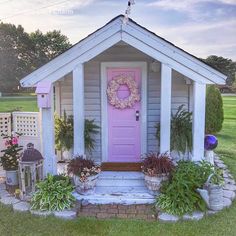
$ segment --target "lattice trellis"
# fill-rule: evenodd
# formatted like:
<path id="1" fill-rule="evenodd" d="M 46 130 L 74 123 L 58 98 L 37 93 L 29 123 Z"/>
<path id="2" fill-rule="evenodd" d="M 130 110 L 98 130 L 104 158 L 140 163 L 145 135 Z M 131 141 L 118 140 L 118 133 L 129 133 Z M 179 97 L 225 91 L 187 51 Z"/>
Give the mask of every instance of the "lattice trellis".
<path id="1" fill-rule="evenodd" d="M 11 133 L 11 114 L 9 113 L 0 113 L 0 137 L 3 133 L 4 134 L 10 135 Z"/>
<path id="2" fill-rule="evenodd" d="M 37 137 L 40 135 L 39 114 L 37 113 L 32 112 L 22 113 L 23 112 L 19 113 L 15 112 L 13 114 L 13 119 L 14 131 L 19 133 L 23 135 L 24 136 L 33 137 Z"/>

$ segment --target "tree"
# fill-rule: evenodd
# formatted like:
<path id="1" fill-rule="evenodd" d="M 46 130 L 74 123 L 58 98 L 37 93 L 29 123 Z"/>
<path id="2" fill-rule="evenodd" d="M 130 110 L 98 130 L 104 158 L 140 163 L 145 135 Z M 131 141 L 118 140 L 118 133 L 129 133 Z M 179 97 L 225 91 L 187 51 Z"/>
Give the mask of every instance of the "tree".
<path id="1" fill-rule="evenodd" d="M 71 46 L 67 37 L 60 32 L 55 30 L 44 34 L 38 30 L 36 32 L 29 34 L 25 32 L 23 26 L 16 26 L 11 24 L 0 23 L 0 88 L 1 92 L 11 92 L 17 90 L 19 85 L 19 81 L 25 76 L 31 72 L 49 61 L 66 50 Z"/>
<path id="2" fill-rule="evenodd" d="M 19 85 L 19 80 L 32 70 L 31 60 L 32 56 L 32 50 L 33 46 L 28 34 L 24 30 L 22 26 L 16 26 L 12 24 L 8 24 L 0 23 L 0 85 L 1 91 L 12 91 L 16 90 Z"/>
<path id="3" fill-rule="evenodd" d="M 216 86 L 212 85 L 211 85 L 207 87 L 206 98 L 206 112 L 205 127 L 206 133 L 210 134 L 214 134 L 218 132 L 222 129 L 223 119 L 224 121 L 223 103 L 220 91 L 219 90 Z"/>
<path id="4" fill-rule="evenodd" d="M 38 30 L 30 34 L 30 37 L 34 45 L 35 65 L 36 69 L 37 68 L 43 65 L 68 49 L 71 45 L 68 39 L 65 35 L 62 35 L 60 31 L 54 30 L 55 31 L 50 31 L 44 34 L 40 31 Z"/>
<path id="5" fill-rule="evenodd" d="M 210 55 L 212 56 L 209 56 L 205 59 L 201 59 L 205 62 L 214 68 L 218 70 L 228 76 L 227 80 L 227 84 L 230 85 L 234 82 L 235 78 L 236 70 L 236 62 L 234 62 L 230 59 L 226 58 L 219 56 L 221 57 L 214 55 Z"/>

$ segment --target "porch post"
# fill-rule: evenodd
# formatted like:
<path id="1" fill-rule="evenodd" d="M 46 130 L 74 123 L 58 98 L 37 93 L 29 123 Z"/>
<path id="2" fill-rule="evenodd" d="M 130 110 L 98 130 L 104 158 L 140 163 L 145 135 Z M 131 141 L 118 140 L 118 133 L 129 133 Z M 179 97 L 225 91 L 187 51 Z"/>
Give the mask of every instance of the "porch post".
<path id="1" fill-rule="evenodd" d="M 84 145 L 84 68 L 83 64 L 78 64 L 73 71 L 73 106 L 74 126 L 74 155 L 79 154 L 79 155 L 83 155 L 85 154 Z"/>
<path id="2" fill-rule="evenodd" d="M 193 144 L 192 157 L 192 161 L 199 161 L 203 159 L 204 157 L 204 146 L 205 126 L 205 106 L 206 88 L 206 84 L 201 84 L 194 81 L 193 84 L 193 115 L 192 132 Z"/>
<path id="3" fill-rule="evenodd" d="M 166 64 L 162 63 L 161 68 L 161 94 L 160 115 L 160 153 L 169 152 L 170 150 L 170 141 L 171 121 L 171 97 L 172 69 Z"/>
<path id="4" fill-rule="evenodd" d="M 57 159 L 55 153 L 55 148 L 54 127 L 54 106 L 53 85 L 49 94 L 50 98 L 51 104 L 50 108 L 40 108 L 41 118 L 41 126 L 42 124 L 41 130 L 42 136 L 41 134 L 42 141 L 42 145 L 44 161 L 44 175 L 47 175 L 48 173 L 53 174 L 57 174 Z"/>

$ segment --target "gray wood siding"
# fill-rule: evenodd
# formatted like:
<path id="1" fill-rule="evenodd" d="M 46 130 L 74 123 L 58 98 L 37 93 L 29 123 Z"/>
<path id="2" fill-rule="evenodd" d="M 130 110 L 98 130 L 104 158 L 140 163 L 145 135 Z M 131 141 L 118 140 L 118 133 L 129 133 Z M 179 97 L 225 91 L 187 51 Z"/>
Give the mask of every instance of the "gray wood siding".
<path id="1" fill-rule="evenodd" d="M 120 46 L 114 46 L 104 52 L 85 64 L 84 70 L 85 78 L 84 84 L 85 98 L 85 117 L 88 119 L 95 119 L 95 121 L 101 128 L 101 99 L 100 68 L 100 62 L 119 61 L 146 61 L 148 66 L 147 99 L 147 151 L 158 151 L 158 143 L 155 137 L 155 125 L 160 119 L 160 71 L 155 73 L 150 71 L 150 64 L 153 60 L 148 56 L 130 46 L 118 45 Z M 172 112 L 175 112 L 178 107 L 184 103 L 188 109 L 188 86 L 183 78 L 183 76 L 176 72 L 173 72 L 172 87 Z M 62 115 L 64 110 L 69 114 L 73 114 L 72 97 L 72 75 L 70 74 L 60 81 L 59 85 L 60 87 L 61 105 L 60 109 Z M 95 150 L 92 154 L 93 159 L 97 161 L 101 161 L 101 133 L 95 136 L 96 146 Z"/>

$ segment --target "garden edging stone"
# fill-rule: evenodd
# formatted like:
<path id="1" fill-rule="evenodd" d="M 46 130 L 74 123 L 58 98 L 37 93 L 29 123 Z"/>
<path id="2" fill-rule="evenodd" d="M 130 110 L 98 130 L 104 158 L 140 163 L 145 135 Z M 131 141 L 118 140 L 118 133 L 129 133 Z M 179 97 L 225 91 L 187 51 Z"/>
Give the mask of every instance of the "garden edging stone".
<path id="1" fill-rule="evenodd" d="M 11 195 L 7 192 L 5 184 L 0 184 L 0 202 L 5 205 L 12 205 L 14 211 L 26 212 L 30 211 L 30 213 L 34 215 L 47 217 L 48 216 L 53 215 L 58 218 L 67 219 L 74 219 L 78 216 L 74 209 L 61 211 L 61 212 L 57 211 L 53 212 L 48 211 L 44 211 L 30 210 L 30 204 L 28 202 L 22 201 Z M 219 161 L 218 156 L 217 158 L 216 165 L 220 168 L 224 170 L 223 175 L 225 183 L 223 187 L 223 204 L 224 208 L 232 206 L 231 205 L 236 196 L 236 188 L 235 181 L 227 168 L 227 166 L 223 164 L 223 161 Z M 216 213 L 220 211 L 215 211 L 209 210 L 205 213 L 197 211 L 191 215 L 187 214 L 182 217 L 177 216 L 162 212 L 158 210 L 158 215 L 157 219 L 164 222 L 176 222 L 180 220 L 198 220 L 202 219 L 206 215 L 211 215 Z M 87 205 L 87 202 L 80 202 L 81 205 Z"/>
<path id="2" fill-rule="evenodd" d="M 162 212 L 158 215 L 158 219 L 161 221 L 166 222 L 177 222 L 180 218 L 177 216 Z"/>
<path id="3" fill-rule="evenodd" d="M 0 202 L 5 205 L 12 205 L 17 203 L 21 201 L 20 200 L 12 196 L 3 196 L 2 198 L 1 196 Z"/>
<path id="4" fill-rule="evenodd" d="M 203 218 L 204 217 L 204 213 L 199 211 L 196 211 L 195 213 L 194 211 L 192 215 L 188 214 L 187 214 L 183 216 L 183 220 L 199 220 Z"/>
<path id="5" fill-rule="evenodd" d="M 21 202 L 19 202 L 15 204 L 13 204 L 13 209 L 14 211 L 23 212 L 28 212 L 30 209 L 30 204 L 27 202 L 19 201 Z"/>
<path id="6" fill-rule="evenodd" d="M 54 214 L 55 217 L 65 219 L 75 219 L 77 216 L 76 212 L 72 210 L 65 210 L 63 211 L 55 211 Z"/>

